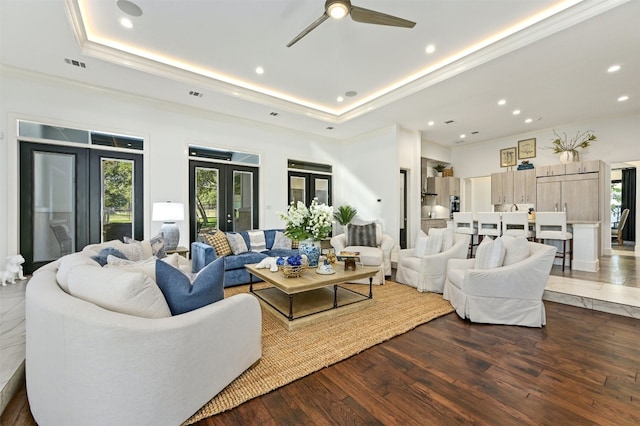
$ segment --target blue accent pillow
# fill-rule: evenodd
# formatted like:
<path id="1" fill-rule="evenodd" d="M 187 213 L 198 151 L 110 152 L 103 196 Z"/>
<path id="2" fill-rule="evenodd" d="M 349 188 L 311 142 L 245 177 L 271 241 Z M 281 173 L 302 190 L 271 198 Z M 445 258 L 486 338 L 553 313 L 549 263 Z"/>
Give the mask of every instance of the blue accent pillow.
<path id="1" fill-rule="evenodd" d="M 101 265 L 99 266 L 103 266 L 107 264 L 107 259 L 109 255 L 112 255 L 119 258 L 127 260 L 129 259 L 119 250 L 112 247 L 108 247 L 103 249 L 96 255 L 90 257 Z"/>
<path id="2" fill-rule="evenodd" d="M 166 300 L 172 315 L 177 315 L 191 311 L 224 299 L 224 257 L 220 257 L 209 264 L 197 274 L 192 283 L 189 277 L 180 270 L 160 260 L 156 260 L 156 281 Z"/>

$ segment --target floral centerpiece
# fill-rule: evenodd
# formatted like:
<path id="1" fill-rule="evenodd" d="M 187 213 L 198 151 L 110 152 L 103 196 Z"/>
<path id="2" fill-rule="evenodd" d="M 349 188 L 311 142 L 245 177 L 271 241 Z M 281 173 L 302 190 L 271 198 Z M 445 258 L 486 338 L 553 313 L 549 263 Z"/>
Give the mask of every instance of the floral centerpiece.
<path id="1" fill-rule="evenodd" d="M 575 161 L 579 161 L 579 155 L 578 148 L 584 149 L 590 146 L 592 142 L 596 141 L 597 138 L 593 132 L 589 130 L 584 132 L 578 132 L 574 138 L 569 139 L 566 133 L 561 136 L 554 130 L 553 132 L 555 137 L 552 141 L 552 146 L 550 147 L 554 153 L 561 154 L 561 162 Z"/>
<path id="2" fill-rule="evenodd" d="M 320 245 L 319 241 L 327 237 L 331 231 L 333 220 L 333 207 L 323 204 L 319 204 L 317 198 L 313 198 L 311 205 L 307 208 L 300 200 L 296 203 L 292 202 L 288 208 L 287 213 L 279 214 L 285 223 L 285 235 L 294 240 L 300 241 L 299 249 L 301 253 L 306 255 L 309 262 L 309 266 L 317 266 L 320 253 Z"/>

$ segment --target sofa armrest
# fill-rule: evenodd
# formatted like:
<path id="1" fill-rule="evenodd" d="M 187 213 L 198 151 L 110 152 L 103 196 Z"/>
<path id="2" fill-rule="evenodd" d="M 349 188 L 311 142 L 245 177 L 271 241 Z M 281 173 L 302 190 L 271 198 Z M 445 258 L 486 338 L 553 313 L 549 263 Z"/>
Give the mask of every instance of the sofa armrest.
<path id="1" fill-rule="evenodd" d="M 383 252 L 383 255 L 384 259 L 390 259 L 391 257 L 391 252 L 393 249 L 395 245 L 395 240 L 390 236 L 386 234 L 382 234 L 380 246 L 380 248 Z"/>
<path id="2" fill-rule="evenodd" d="M 196 273 L 198 272 L 210 263 L 217 259 L 217 255 L 213 247 L 201 242 L 193 242 L 191 245 L 191 263 L 192 273 Z"/>
<path id="3" fill-rule="evenodd" d="M 421 275 L 444 275 L 447 269 L 449 260 L 462 260 L 467 261 L 466 257 L 468 249 L 468 239 L 459 239 L 452 247 L 442 252 L 435 254 L 426 256 L 421 259 Z M 470 262 L 469 263 L 472 267 L 474 263 Z M 468 266 L 468 265 L 465 261 L 465 265 Z"/>

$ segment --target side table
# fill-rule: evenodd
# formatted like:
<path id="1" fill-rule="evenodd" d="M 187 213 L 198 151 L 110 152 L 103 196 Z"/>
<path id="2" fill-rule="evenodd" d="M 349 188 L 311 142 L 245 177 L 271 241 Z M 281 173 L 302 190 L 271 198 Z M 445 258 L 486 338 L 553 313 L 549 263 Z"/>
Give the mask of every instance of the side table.
<path id="1" fill-rule="evenodd" d="M 178 253 L 179 255 L 184 257 L 188 259 L 189 252 L 188 248 L 181 246 L 179 246 L 172 250 L 165 250 L 165 253 L 168 255 L 175 253 Z"/>

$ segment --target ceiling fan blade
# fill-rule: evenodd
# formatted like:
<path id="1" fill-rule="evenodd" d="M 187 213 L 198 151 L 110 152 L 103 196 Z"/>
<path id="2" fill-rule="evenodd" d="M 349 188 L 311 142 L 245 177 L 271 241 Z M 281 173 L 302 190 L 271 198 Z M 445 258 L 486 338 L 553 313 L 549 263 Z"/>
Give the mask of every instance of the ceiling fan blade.
<path id="1" fill-rule="evenodd" d="M 327 19 L 330 17 L 325 12 L 322 16 L 315 21 L 306 28 L 292 40 L 287 44 L 287 47 L 290 47 L 301 39 Z"/>
<path id="2" fill-rule="evenodd" d="M 398 27 L 413 28 L 416 24 L 415 22 L 367 9 L 355 6 L 352 6 L 350 14 L 352 19 L 357 22 L 372 24 L 394 26 Z"/>

